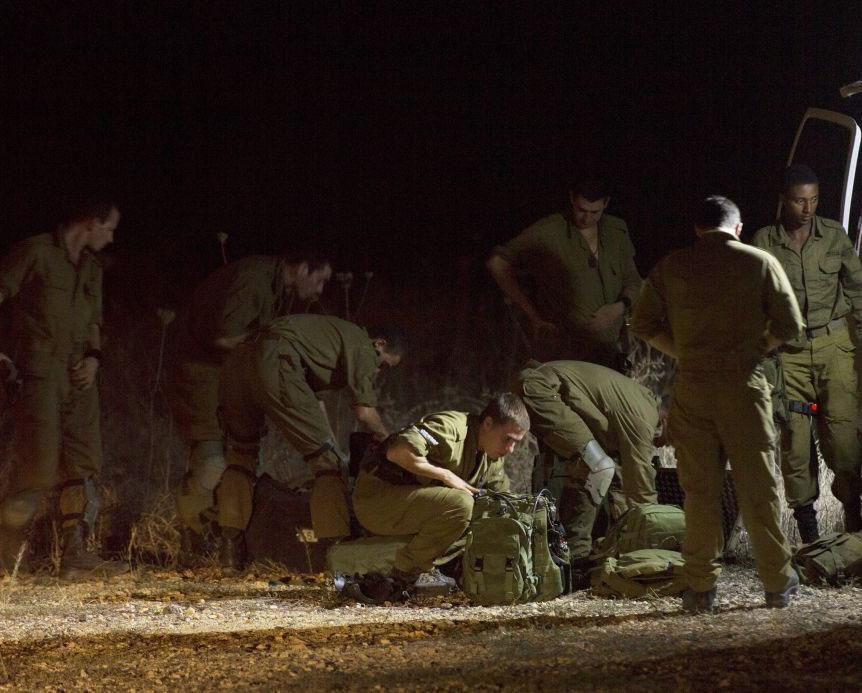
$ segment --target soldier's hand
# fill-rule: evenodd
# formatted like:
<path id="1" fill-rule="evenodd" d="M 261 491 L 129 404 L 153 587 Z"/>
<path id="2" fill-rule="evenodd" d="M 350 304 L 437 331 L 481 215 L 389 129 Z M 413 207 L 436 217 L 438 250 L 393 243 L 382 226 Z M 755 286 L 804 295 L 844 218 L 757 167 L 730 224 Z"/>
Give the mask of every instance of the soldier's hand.
<path id="1" fill-rule="evenodd" d="M 625 308 L 621 302 L 615 302 L 617 303 L 607 304 L 597 310 L 586 324 L 586 329 L 593 333 L 597 333 L 602 332 L 609 328 L 624 312 Z"/>
<path id="2" fill-rule="evenodd" d="M 554 324 L 539 317 L 530 318 L 531 329 L 534 338 L 552 337 L 557 335 L 559 331 L 558 327 Z"/>
<path id="3" fill-rule="evenodd" d="M 475 488 L 459 477 L 455 473 L 451 473 L 445 477 L 444 481 L 445 485 L 451 488 L 464 491 L 472 495 L 478 493 L 479 489 Z"/>
<path id="4" fill-rule="evenodd" d="M 70 372 L 70 379 L 73 386 L 79 389 L 87 389 L 93 385 L 99 365 L 98 359 L 90 357 L 86 357 L 73 366 Z"/>

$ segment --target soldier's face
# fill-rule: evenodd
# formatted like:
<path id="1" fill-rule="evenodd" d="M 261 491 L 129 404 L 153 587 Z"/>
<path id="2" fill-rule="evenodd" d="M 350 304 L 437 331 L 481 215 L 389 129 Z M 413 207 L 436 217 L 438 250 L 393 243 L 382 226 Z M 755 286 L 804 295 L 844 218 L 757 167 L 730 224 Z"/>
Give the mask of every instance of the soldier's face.
<path id="1" fill-rule="evenodd" d="M 396 354 L 388 350 L 386 346 L 386 340 L 380 339 L 374 341 L 375 349 L 378 351 L 380 359 L 380 364 L 377 371 L 377 375 L 384 370 L 398 366 L 401 362 L 402 358 L 400 354 Z"/>
<path id="2" fill-rule="evenodd" d="M 304 301 L 312 301 L 316 300 L 321 296 L 326 284 L 330 279 L 332 275 L 332 270 L 331 266 L 327 265 L 315 271 L 309 272 L 307 263 L 302 263 L 297 273 L 294 283 L 294 287 L 297 297 Z"/>
<path id="3" fill-rule="evenodd" d="M 112 208 L 106 219 L 95 219 L 91 220 L 89 228 L 89 237 L 86 245 L 95 252 L 100 251 L 109 244 L 113 242 L 113 234 L 118 225 L 120 218 L 120 213 L 116 208 Z"/>
<path id="4" fill-rule="evenodd" d="M 479 434 L 479 447 L 492 459 L 496 459 L 512 453 L 517 444 L 525 437 L 527 430 L 520 427 L 514 422 L 500 424 L 495 422 L 491 417 L 486 417 L 481 424 Z"/>
<path id="5" fill-rule="evenodd" d="M 801 184 L 789 188 L 782 196 L 782 215 L 787 226 L 796 227 L 808 224 L 812 219 L 816 212 L 819 200 L 819 186 L 815 184 Z"/>
<path id="6" fill-rule="evenodd" d="M 609 202 L 609 198 L 605 198 L 595 201 L 590 201 L 581 196 L 570 193 L 570 200 L 572 207 L 574 226 L 579 229 L 586 229 L 596 225 L 604 212 Z"/>

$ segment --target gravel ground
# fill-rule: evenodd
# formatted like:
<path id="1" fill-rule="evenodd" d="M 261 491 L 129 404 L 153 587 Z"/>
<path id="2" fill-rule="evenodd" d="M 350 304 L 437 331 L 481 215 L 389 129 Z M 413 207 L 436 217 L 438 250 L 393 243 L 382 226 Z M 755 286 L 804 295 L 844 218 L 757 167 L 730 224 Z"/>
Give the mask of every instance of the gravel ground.
<path id="1" fill-rule="evenodd" d="M 0 582 L 0 690 L 137 690 L 241 688 L 381 689 L 604 689 L 704 688 L 862 690 L 862 588 L 803 588 L 791 608 L 777 611 L 761 608 L 762 590 L 749 565 L 729 565 L 721 578 L 718 615 L 690 616 L 681 611 L 679 599 L 607 600 L 580 593 L 547 603 L 505 607 L 471 607 L 458 594 L 383 608 L 341 603 L 324 576 L 285 575 L 274 567 L 256 569 L 241 579 L 220 579 L 215 572 L 142 572 L 106 583 L 64 584 L 45 576 Z"/>

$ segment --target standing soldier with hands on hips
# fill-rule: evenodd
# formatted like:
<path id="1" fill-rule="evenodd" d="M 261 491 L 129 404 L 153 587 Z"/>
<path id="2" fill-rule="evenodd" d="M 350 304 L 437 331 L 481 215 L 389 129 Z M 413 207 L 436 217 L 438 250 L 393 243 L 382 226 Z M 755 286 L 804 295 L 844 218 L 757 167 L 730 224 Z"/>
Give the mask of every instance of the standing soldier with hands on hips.
<path id="1" fill-rule="evenodd" d="M 686 537 L 683 544 L 684 572 L 689 587 L 683 596 L 683 607 L 693 613 L 713 611 L 724 541 L 721 518 L 721 497 L 727 458 L 731 465 L 742 516 L 751 539 L 757 571 L 765 587 L 766 607 L 786 607 L 800 580 L 791 566 L 791 551 L 781 528 L 778 484 L 774 459 L 775 433 L 769 384 L 759 365 L 765 353 L 797 337 L 804 326 L 798 304 L 781 265 L 767 253 L 738 242 L 742 227 L 738 206 L 725 197 L 714 196 L 701 201 L 695 217 L 696 244 L 666 256 L 651 273 L 634 308 L 631 332 L 679 361 L 669 417 L 669 436 L 677 455 L 679 478 L 685 494 Z"/>

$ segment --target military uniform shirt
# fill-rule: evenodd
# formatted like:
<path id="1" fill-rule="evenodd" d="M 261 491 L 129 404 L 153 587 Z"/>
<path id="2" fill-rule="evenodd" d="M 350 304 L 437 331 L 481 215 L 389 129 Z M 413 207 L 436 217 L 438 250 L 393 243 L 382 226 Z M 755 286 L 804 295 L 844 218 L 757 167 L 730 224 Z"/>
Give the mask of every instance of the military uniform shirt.
<path id="1" fill-rule="evenodd" d="M 543 364 L 534 363 L 519 373 L 517 394 L 522 395 L 531 414 L 534 432 L 541 433 L 540 439 L 564 459 L 572 459 L 591 440 L 596 439 L 606 451 L 619 452 L 626 457 L 652 459 L 652 445 L 659 419 L 659 400 L 653 393 L 635 381 L 612 370 L 596 364 L 574 361 L 554 361 Z M 566 405 L 564 409 L 533 404 L 550 399 L 559 401 Z"/>
<path id="2" fill-rule="evenodd" d="M 811 235 L 799 254 L 791 246 L 791 240 L 781 223 L 761 228 L 755 233 L 752 244 L 772 254 L 784 268 L 800 307 L 807 328 L 821 328 L 851 312 L 857 325 L 862 325 L 862 265 L 842 225 L 836 221 L 815 216 Z M 793 346 L 802 346 L 805 340 L 800 338 Z"/>
<path id="3" fill-rule="evenodd" d="M 730 234 L 719 231 L 706 232 L 692 247 L 675 251 L 659 262 L 650 275 L 635 306 L 630 327 L 632 333 L 647 341 L 664 329 L 672 333 L 680 369 L 750 371 L 762 357 L 765 349 L 764 326 L 777 338 L 785 341 L 796 338 L 803 326 L 801 314 L 788 279 L 779 263 L 768 253 L 743 244 Z"/>
<path id="4" fill-rule="evenodd" d="M 517 271 L 526 273 L 537 286 L 536 306 L 543 317 L 559 325 L 578 326 L 588 321 L 594 312 L 604 305 L 617 302 L 625 289 L 636 291 L 642 282 L 634 262 L 634 250 L 624 220 L 605 214 L 598 223 L 598 260 L 594 258 L 585 240 L 567 218 L 561 214 L 554 214 L 540 220 L 504 245 L 496 248 L 494 252 L 514 266 Z M 605 342 L 616 341 L 623 322 L 621 318 L 600 337 Z"/>
<path id="5" fill-rule="evenodd" d="M 418 422 L 403 429 L 395 435 L 394 440 L 406 443 L 418 457 L 423 457 L 436 466 L 449 470 L 472 486 L 488 488 L 492 490 L 507 491 L 510 485 L 504 469 L 504 458 L 493 460 L 478 449 L 478 428 L 481 424 L 479 416 L 455 411 L 445 411 L 428 415 Z M 433 481 L 425 477 L 416 477 L 417 483 L 428 484 Z"/>
<path id="6" fill-rule="evenodd" d="M 351 405 L 373 407 L 377 405 L 377 397 L 372 383 L 380 365 L 380 358 L 366 330 L 345 320 L 330 316 L 301 314 L 279 317 L 268 326 L 267 333 L 281 338 L 283 345 L 280 349 L 286 359 L 297 358 L 311 389 L 315 392 L 346 388 L 351 396 Z"/>
<path id="7" fill-rule="evenodd" d="M 231 263 L 220 268 L 207 278 L 194 292 L 187 313 L 187 328 L 198 348 L 206 352 L 213 352 L 212 343 L 218 338 L 235 336 L 260 329 L 290 310 L 291 294 L 283 286 L 282 276 L 284 265 L 283 259 L 271 256 L 252 256 Z"/>
<path id="8" fill-rule="evenodd" d="M 56 232 L 30 237 L 16 244 L 9 255 L 0 264 L 0 288 L 5 300 L 13 298 L 12 328 L 13 344 L 10 351 L 19 366 L 33 368 L 46 360 L 74 358 L 82 356 L 91 325 L 102 325 L 102 268 L 93 253 L 87 249 L 82 250 L 77 268 L 70 260 L 62 233 Z"/>

